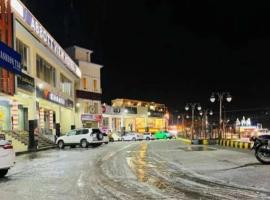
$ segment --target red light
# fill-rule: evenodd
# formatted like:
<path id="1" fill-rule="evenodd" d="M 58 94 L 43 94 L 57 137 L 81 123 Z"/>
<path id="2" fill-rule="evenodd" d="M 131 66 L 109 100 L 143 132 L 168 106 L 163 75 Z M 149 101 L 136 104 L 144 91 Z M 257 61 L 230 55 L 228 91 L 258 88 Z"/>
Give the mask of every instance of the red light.
<path id="1" fill-rule="evenodd" d="M 5 149 L 13 149 L 13 146 L 11 144 L 7 144 L 2 147 Z"/>

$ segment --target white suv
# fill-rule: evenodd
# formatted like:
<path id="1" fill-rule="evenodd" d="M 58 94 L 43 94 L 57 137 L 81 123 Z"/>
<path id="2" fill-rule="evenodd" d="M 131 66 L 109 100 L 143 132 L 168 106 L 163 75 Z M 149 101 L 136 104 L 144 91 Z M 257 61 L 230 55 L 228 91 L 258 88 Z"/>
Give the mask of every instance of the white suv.
<path id="1" fill-rule="evenodd" d="M 104 143 L 107 144 L 109 142 L 107 134 L 104 133 L 99 130 L 101 129 L 89 128 L 82 128 L 80 129 L 70 130 L 67 134 L 58 138 L 57 137 L 56 143 L 58 147 L 62 149 L 63 148 L 66 146 L 70 146 L 72 147 L 78 145 L 79 145 L 83 148 L 87 148 L 90 145 L 94 146 L 98 146 Z"/>
<path id="2" fill-rule="evenodd" d="M 5 140 L 1 139 L 0 140 L 0 178 L 4 177 L 7 173 L 10 168 L 14 166 L 15 162 L 15 151 L 14 153 L 13 147 L 11 143 Z"/>

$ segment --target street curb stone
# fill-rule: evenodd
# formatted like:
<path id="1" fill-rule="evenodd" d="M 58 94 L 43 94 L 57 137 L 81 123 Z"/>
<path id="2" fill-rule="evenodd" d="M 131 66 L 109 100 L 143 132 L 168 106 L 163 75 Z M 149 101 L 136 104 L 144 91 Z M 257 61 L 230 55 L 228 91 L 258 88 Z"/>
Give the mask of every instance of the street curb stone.
<path id="1" fill-rule="evenodd" d="M 16 157 L 17 156 L 18 156 L 26 154 L 35 152 L 44 151 L 56 148 L 56 146 L 49 146 L 51 147 L 46 147 L 38 149 L 35 151 L 31 151 L 27 150 L 29 151 L 15 152 Z"/>

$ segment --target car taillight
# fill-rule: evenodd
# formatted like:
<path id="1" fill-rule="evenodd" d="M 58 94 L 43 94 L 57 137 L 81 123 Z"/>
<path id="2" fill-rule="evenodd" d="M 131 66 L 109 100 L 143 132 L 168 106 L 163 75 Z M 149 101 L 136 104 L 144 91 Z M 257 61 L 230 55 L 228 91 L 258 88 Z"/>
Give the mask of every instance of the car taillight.
<path id="1" fill-rule="evenodd" d="M 11 144 L 7 144 L 2 147 L 5 149 L 13 149 L 13 146 Z"/>

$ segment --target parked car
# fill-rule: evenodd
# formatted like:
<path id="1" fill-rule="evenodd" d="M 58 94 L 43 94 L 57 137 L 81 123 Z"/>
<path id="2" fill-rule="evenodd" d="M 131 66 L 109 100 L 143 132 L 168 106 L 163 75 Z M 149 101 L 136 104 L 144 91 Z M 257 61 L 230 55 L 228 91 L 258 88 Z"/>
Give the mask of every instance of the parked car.
<path id="1" fill-rule="evenodd" d="M 116 141 L 121 141 L 121 137 L 119 133 L 114 132 L 115 133 L 111 133 L 109 136 L 109 141 L 113 142 Z"/>
<path id="2" fill-rule="evenodd" d="M 12 146 L 11 142 L 8 141 L 3 139 L 0 139 L 0 178 L 4 177 L 7 174 L 9 169 L 14 166 L 15 162 L 15 153 Z"/>
<path id="3" fill-rule="evenodd" d="M 124 141 L 133 141 L 142 140 L 144 139 L 142 134 L 133 132 L 129 132 L 131 133 L 124 133 L 126 134 L 122 135 L 121 140 Z"/>
<path id="4" fill-rule="evenodd" d="M 156 132 L 154 136 L 156 140 L 157 139 L 171 139 L 172 137 L 172 136 L 169 132 L 165 131 L 160 131 Z"/>
<path id="5" fill-rule="evenodd" d="M 144 140 L 154 140 L 155 138 L 152 133 L 146 132 L 147 133 L 143 133 L 143 136 Z"/>
<path id="6" fill-rule="evenodd" d="M 104 143 L 107 144 L 109 142 L 107 134 L 102 132 L 100 129 L 96 128 L 80 128 L 82 129 L 77 129 L 71 130 L 65 135 L 58 138 L 57 137 L 56 143 L 58 147 L 62 149 L 63 148 L 66 146 L 74 146 L 79 145 L 83 148 L 87 148 L 90 145 L 94 146 L 98 146 Z"/>

